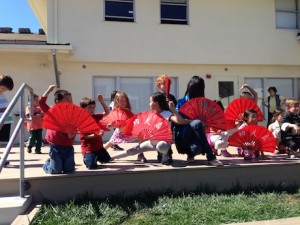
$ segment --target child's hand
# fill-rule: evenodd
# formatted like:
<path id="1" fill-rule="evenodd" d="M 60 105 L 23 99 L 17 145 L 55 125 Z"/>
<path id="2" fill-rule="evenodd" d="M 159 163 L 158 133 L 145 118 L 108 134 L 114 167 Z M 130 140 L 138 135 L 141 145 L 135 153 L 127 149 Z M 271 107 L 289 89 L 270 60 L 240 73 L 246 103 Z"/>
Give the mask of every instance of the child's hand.
<path id="1" fill-rule="evenodd" d="M 103 102 L 104 100 L 102 95 L 100 94 L 97 96 L 98 100 L 98 101 Z"/>
<path id="2" fill-rule="evenodd" d="M 175 106 L 173 102 L 171 101 L 169 101 L 168 104 L 170 110 L 172 113 L 175 109 Z"/>
<path id="3" fill-rule="evenodd" d="M 56 89 L 57 85 L 51 85 L 48 87 L 48 91 L 51 92 L 54 90 L 55 87 Z"/>
<path id="4" fill-rule="evenodd" d="M 70 139 L 74 139 L 76 136 L 76 134 L 72 134 L 68 133 L 68 138 Z"/>

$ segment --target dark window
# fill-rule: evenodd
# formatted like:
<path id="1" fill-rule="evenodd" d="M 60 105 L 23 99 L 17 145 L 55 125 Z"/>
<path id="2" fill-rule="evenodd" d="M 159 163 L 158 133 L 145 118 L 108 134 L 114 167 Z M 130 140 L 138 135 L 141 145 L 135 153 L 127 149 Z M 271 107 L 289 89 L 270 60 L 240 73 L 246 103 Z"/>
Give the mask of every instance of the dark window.
<path id="1" fill-rule="evenodd" d="M 133 4 L 134 4 L 133 0 L 105 0 L 105 20 L 108 21 L 113 21 L 130 22 L 134 22 L 134 8 Z"/>
<path id="2" fill-rule="evenodd" d="M 230 81 L 229 82 L 225 81 L 221 81 L 220 83 L 219 81 L 219 97 L 222 98 L 226 98 L 234 95 L 234 83 Z"/>
<path id="3" fill-rule="evenodd" d="M 161 23 L 164 24 L 188 24 L 187 13 L 187 0 L 161 0 Z"/>

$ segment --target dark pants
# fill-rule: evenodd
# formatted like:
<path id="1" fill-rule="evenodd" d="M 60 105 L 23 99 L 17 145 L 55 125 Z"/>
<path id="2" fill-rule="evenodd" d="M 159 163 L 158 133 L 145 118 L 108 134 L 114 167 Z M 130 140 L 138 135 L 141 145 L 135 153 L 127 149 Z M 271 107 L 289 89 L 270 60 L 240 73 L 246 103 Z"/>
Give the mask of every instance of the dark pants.
<path id="1" fill-rule="evenodd" d="M 287 147 L 291 149 L 292 150 L 296 151 L 299 147 L 300 149 L 300 137 L 299 135 L 296 135 L 288 137 L 282 139 L 282 144 Z"/>
<path id="2" fill-rule="evenodd" d="M 213 153 L 212 149 L 209 144 L 207 140 L 203 123 L 199 120 L 193 120 L 190 124 L 186 125 L 179 130 L 179 134 L 175 135 L 175 144 L 177 148 L 182 148 L 186 149 L 184 151 L 188 156 L 193 157 L 196 155 L 201 154 L 206 154 L 207 160 L 210 161 L 216 159 L 215 155 Z"/>
<path id="3" fill-rule="evenodd" d="M 96 169 L 97 167 L 97 162 L 104 163 L 110 162 L 111 158 L 109 154 L 105 148 L 101 148 L 98 150 L 93 152 L 87 153 L 85 154 L 83 159 L 84 163 L 88 169 Z"/>
<path id="4" fill-rule="evenodd" d="M 34 146 L 36 147 L 35 151 L 39 151 L 41 150 L 42 142 L 42 131 L 44 130 L 40 129 L 36 129 L 38 130 L 32 130 L 30 131 L 30 135 L 28 141 L 28 148 L 32 148 Z"/>
<path id="5" fill-rule="evenodd" d="M 4 124 L 0 130 L 0 141 L 4 142 L 8 142 L 10 137 L 10 134 L 11 124 Z"/>

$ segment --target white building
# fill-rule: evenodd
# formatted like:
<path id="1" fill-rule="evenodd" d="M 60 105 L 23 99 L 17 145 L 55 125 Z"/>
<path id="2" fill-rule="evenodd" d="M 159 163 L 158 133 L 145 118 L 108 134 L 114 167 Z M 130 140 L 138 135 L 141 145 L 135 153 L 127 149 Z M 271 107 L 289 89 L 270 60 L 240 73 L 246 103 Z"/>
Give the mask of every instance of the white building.
<path id="1" fill-rule="evenodd" d="M 53 59 L 57 58 L 57 64 L 61 88 L 69 90 L 73 96 L 74 103 L 78 103 L 83 96 L 95 96 L 99 93 L 103 94 L 108 103 L 112 90 L 123 90 L 129 95 L 134 113 L 148 109 L 149 95 L 156 90 L 155 85 L 155 76 L 165 73 L 173 77 L 172 93 L 179 98 L 183 96 L 189 79 L 197 74 L 206 80 L 206 97 L 213 99 L 221 99 L 224 104 L 239 95 L 239 87 L 244 83 L 251 85 L 258 93 L 260 98 L 265 98 L 268 94 L 266 89 L 270 86 L 276 86 L 279 94 L 287 97 L 300 96 L 300 41 L 297 37 L 300 24 L 299 15 L 299 0 L 254 0 L 248 1 L 236 0 L 89 0 L 27 0 L 47 35 L 27 34 L 0 34 L 0 63 L 1 73 L 8 73 L 14 78 L 17 88 L 23 81 L 32 86 L 37 94 L 42 94 L 49 85 L 56 82 Z M 57 52 L 53 58 L 53 49 Z M 9 93 L 10 98 L 15 93 Z"/>

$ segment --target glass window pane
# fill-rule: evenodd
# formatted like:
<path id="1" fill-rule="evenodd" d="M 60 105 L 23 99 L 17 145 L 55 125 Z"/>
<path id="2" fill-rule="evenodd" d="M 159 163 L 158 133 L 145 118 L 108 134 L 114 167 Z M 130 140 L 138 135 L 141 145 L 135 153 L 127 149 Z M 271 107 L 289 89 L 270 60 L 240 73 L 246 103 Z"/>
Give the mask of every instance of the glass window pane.
<path id="1" fill-rule="evenodd" d="M 186 12 L 186 6 L 178 5 L 161 5 L 161 18 L 164 19 L 184 20 L 186 20 L 187 17 Z"/>
<path id="2" fill-rule="evenodd" d="M 297 96 L 294 96 L 300 99 L 300 79 L 297 79 Z"/>
<path id="3" fill-rule="evenodd" d="M 296 1 L 294 0 L 276 0 L 275 2 L 276 10 L 291 11 L 296 11 Z"/>
<path id="4" fill-rule="evenodd" d="M 126 21 L 133 21 L 134 16 L 133 7 L 133 2 L 128 2 L 110 1 L 105 1 L 105 19 L 107 20 Z"/>
<path id="5" fill-rule="evenodd" d="M 115 90 L 115 78 L 97 77 L 94 80 L 94 98 L 96 101 L 98 94 L 102 94 L 104 98 L 106 104 L 109 106 L 111 93 Z M 103 111 L 103 109 L 100 104 L 96 103 L 96 112 Z"/>
<path id="6" fill-rule="evenodd" d="M 287 79 L 267 79 L 267 88 L 271 87 L 272 86 L 276 87 L 277 91 L 277 95 L 278 94 L 287 98 L 293 97 L 293 79 L 289 78 Z"/>
<path id="7" fill-rule="evenodd" d="M 153 89 L 152 78 L 120 78 L 120 90 L 123 90 L 128 95 L 132 107 L 132 111 L 135 113 L 141 112 L 147 110 L 149 110 L 149 99 Z"/>
<path id="8" fill-rule="evenodd" d="M 234 82 L 232 81 L 219 81 L 218 84 L 218 89 L 219 99 L 222 103 L 224 107 L 225 109 L 234 98 L 235 100 L 234 91 Z"/>
<path id="9" fill-rule="evenodd" d="M 284 28 L 293 29 L 297 28 L 297 23 L 296 25 L 297 18 L 297 14 L 295 13 L 281 12 L 277 12 L 276 15 L 276 24 L 277 28 Z"/>

